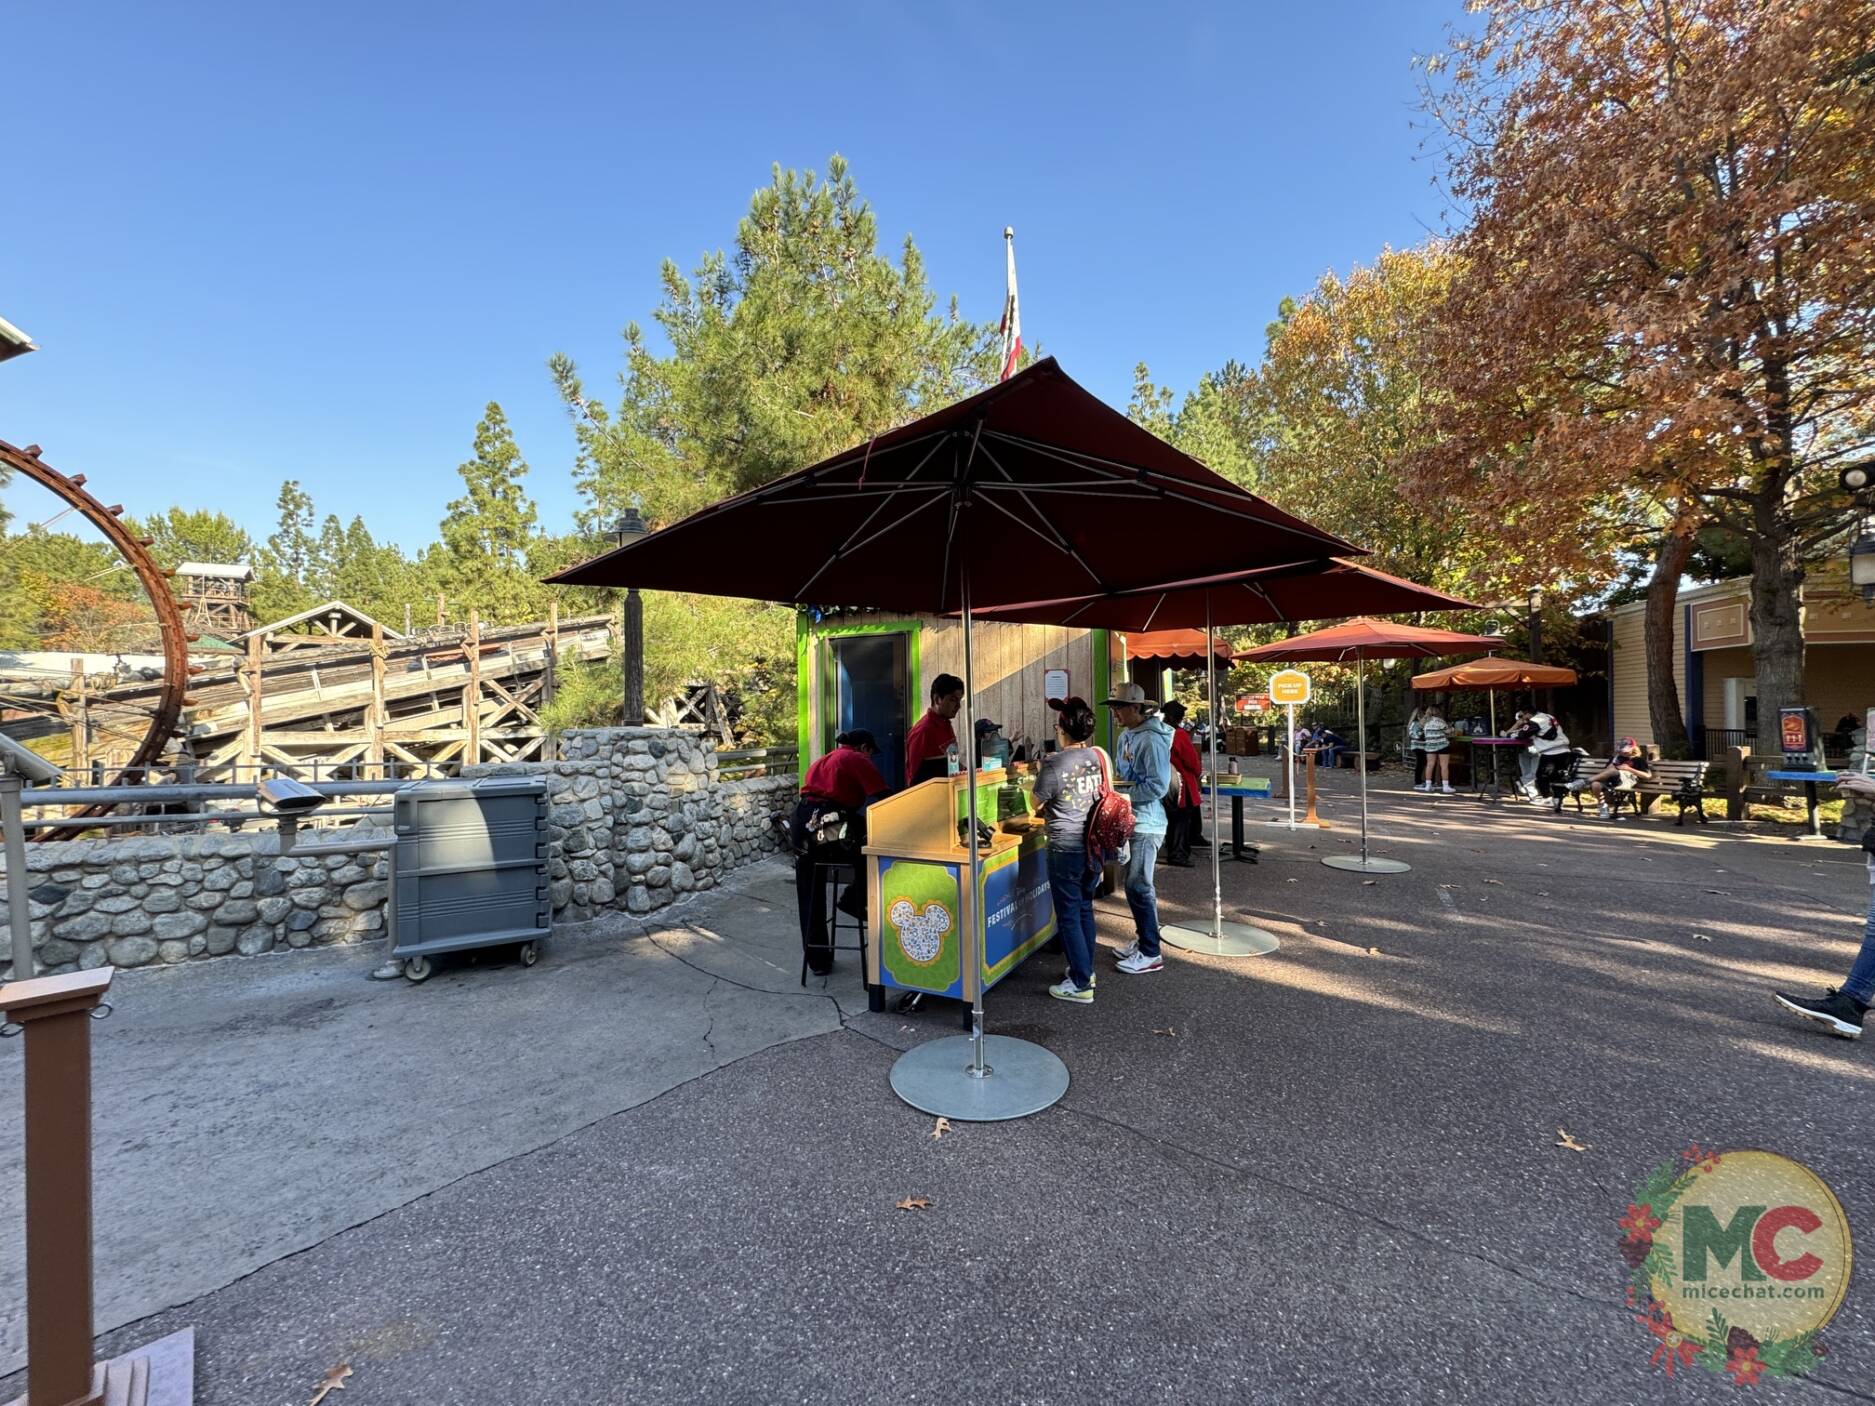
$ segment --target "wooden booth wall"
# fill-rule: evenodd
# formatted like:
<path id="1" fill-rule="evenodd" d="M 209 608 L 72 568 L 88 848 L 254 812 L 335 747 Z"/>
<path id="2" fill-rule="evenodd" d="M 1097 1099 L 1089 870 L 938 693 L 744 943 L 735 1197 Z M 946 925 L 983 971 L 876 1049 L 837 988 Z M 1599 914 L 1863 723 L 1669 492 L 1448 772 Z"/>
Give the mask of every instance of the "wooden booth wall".
<path id="1" fill-rule="evenodd" d="M 1097 703 L 1108 691 L 1109 680 L 1125 677 L 1124 637 L 1114 632 L 1041 625 L 979 622 L 973 626 L 972 645 L 976 693 L 971 713 L 998 722 L 1005 737 L 1027 736 L 1038 743 L 1053 737 L 1053 721 L 1043 693 L 1046 670 L 1065 669 L 1069 676 L 1069 691 Z M 880 616 L 874 621 L 863 618 L 829 619 L 828 626 L 875 624 L 883 628 L 900 620 L 917 627 L 917 678 L 912 681 L 911 723 L 924 712 L 932 680 L 941 673 L 964 676 L 962 621 L 942 616 Z M 824 749 L 823 684 L 828 657 L 818 626 L 806 626 L 805 633 L 801 764 L 803 768 Z M 1096 709 L 1102 725 L 1101 740 L 1108 741 L 1109 713 Z M 1108 658 L 1104 669 L 1097 670 L 1095 650 L 1104 644 Z"/>

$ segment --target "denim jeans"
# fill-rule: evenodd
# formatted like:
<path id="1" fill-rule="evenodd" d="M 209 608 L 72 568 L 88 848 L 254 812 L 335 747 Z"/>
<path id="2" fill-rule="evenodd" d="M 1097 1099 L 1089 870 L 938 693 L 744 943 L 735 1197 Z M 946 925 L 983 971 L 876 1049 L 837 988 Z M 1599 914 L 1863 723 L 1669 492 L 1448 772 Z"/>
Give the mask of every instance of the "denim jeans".
<path id="1" fill-rule="evenodd" d="M 1840 990 L 1866 1004 L 1875 1004 L 1875 886 L 1871 886 L 1870 908 L 1862 948 Z"/>
<path id="2" fill-rule="evenodd" d="M 1158 852 L 1165 837 L 1159 834 L 1142 834 L 1135 832 L 1130 841 L 1130 855 L 1124 878 L 1126 897 L 1134 919 L 1140 952 L 1149 957 L 1158 957 L 1160 953 L 1160 932 L 1154 882 L 1154 869 Z"/>
<path id="3" fill-rule="evenodd" d="M 1070 979 L 1076 988 L 1084 990 L 1091 984 L 1096 941 L 1093 899 L 1100 876 L 1099 867 L 1089 865 L 1084 850 L 1059 849 L 1051 845 L 1047 853 L 1050 885 L 1058 931 L 1066 953 Z"/>

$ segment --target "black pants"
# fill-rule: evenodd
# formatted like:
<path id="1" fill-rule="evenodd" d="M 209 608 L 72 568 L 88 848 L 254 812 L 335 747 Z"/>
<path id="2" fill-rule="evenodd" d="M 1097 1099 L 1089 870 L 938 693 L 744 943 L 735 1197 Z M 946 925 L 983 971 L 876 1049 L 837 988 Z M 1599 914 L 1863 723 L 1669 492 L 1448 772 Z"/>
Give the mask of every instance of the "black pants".
<path id="1" fill-rule="evenodd" d="M 1201 825 L 1202 809 L 1197 806 L 1179 806 L 1171 809 L 1168 818 L 1167 836 L 1162 856 L 1164 862 L 1174 865 L 1190 864 L 1193 841 Z"/>
<path id="2" fill-rule="evenodd" d="M 806 821 L 823 803 L 803 801 L 797 803 L 790 829 L 796 845 L 795 877 L 801 938 L 809 969 L 816 974 L 825 974 L 834 964 L 827 906 L 828 887 L 824 865 L 847 864 L 862 872 L 862 857 L 858 842 L 818 846 L 805 836 Z M 865 916 L 863 883 L 854 883 L 842 896 L 841 909 L 863 920 Z"/>

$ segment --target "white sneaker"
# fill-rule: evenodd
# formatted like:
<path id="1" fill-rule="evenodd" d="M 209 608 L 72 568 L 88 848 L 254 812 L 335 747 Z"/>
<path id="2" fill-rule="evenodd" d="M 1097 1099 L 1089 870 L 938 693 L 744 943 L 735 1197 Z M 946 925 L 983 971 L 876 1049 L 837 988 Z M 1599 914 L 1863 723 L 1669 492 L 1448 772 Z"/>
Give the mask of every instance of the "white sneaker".
<path id="1" fill-rule="evenodd" d="M 1451 795 L 1456 793 L 1453 787 L 1449 784 L 1445 784 L 1440 788 L 1443 794 Z"/>
<path id="2" fill-rule="evenodd" d="M 1155 956 L 1150 957 L 1136 950 L 1119 963 L 1119 970 L 1129 974 L 1146 974 L 1163 970 L 1163 961 L 1161 957 Z"/>
<path id="3" fill-rule="evenodd" d="M 1119 962 L 1123 963 L 1138 954 L 1139 944 L 1136 939 L 1112 952 L 1113 957 Z"/>
<path id="4" fill-rule="evenodd" d="M 1597 814 L 1599 819 L 1611 819 L 1613 813 L 1611 809 L 1606 803 L 1598 805 Z"/>
<path id="5" fill-rule="evenodd" d="M 1416 784 L 1413 788 L 1416 792 L 1431 792 L 1432 786 L 1430 782 Z"/>
<path id="6" fill-rule="evenodd" d="M 1072 978 L 1071 971 L 1064 969 L 1062 980 L 1063 983 L 1072 985 Z M 1090 974 L 1089 983 L 1090 989 L 1097 985 L 1097 972 L 1090 969 Z"/>
<path id="7" fill-rule="evenodd" d="M 1081 1004 L 1092 1004 L 1096 996 L 1092 985 L 1083 990 L 1075 987 L 1071 979 L 1065 979 L 1060 983 L 1048 988 L 1048 994 L 1055 999 Z"/>

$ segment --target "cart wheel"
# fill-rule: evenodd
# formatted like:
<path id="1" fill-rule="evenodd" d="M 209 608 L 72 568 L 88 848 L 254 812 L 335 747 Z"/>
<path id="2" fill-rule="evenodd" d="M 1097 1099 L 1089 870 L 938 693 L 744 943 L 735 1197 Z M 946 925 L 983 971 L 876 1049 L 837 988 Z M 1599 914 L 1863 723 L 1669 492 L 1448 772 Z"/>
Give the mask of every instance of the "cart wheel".
<path id="1" fill-rule="evenodd" d="M 539 958 L 539 950 L 537 941 L 529 941 L 519 945 L 517 954 L 520 962 L 524 967 L 530 967 L 536 964 Z"/>
<path id="2" fill-rule="evenodd" d="M 429 978 L 433 969 L 429 957 L 420 955 L 406 960 L 403 967 L 403 976 L 412 983 L 421 983 Z"/>

